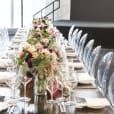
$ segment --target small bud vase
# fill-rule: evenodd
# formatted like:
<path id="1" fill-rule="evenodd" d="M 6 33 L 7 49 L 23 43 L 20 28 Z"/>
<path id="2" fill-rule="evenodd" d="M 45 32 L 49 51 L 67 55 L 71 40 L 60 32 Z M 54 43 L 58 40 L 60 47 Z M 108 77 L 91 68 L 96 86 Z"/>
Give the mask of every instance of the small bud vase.
<path id="1" fill-rule="evenodd" d="M 34 87 L 35 95 L 46 95 L 46 80 L 44 76 L 35 75 L 37 76 L 35 76 L 35 80 L 34 85 L 35 83 Z M 42 77 L 42 78 L 41 79 L 41 77 Z"/>

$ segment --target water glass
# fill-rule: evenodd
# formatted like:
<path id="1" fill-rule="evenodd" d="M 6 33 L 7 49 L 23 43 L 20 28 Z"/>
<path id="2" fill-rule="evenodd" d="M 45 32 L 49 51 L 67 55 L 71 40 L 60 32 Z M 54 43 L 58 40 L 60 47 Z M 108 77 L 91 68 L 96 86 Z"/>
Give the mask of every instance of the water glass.
<path id="1" fill-rule="evenodd" d="M 11 88 L 11 99 L 17 99 L 15 95 L 16 89 L 19 87 L 20 83 L 17 77 L 16 76 L 15 74 L 14 76 L 13 76 L 10 78 L 6 80 L 6 84 Z"/>
<path id="2" fill-rule="evenodd" d="M 26 76 L 21 76 L 19 77 L 22 84 L 23 84 L 24 88 L 24 97 L 22 97 L 19 99 L 26 102 L 30 101 L 30 98 L 26 96 L 26 87 L 28 83 L 32 81 L 33 78 L 31 76 L 30 78 L 25 75 Z"/>

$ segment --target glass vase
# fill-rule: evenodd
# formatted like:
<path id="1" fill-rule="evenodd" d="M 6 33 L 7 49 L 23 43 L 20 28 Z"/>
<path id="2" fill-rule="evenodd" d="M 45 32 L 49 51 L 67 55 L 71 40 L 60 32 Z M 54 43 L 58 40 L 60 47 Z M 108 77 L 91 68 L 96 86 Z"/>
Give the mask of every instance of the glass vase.
<path id="1" fill-rule="evenodd" d="M 36 75 L 35 78 L 35 83 L 34 81 L 35 86 L 34 84 L 35 95 L 46 95 L 46 79 L 45 79 L 43 75 L 42 77 L 44 78 L 39 78 L 42 76 Z"/>

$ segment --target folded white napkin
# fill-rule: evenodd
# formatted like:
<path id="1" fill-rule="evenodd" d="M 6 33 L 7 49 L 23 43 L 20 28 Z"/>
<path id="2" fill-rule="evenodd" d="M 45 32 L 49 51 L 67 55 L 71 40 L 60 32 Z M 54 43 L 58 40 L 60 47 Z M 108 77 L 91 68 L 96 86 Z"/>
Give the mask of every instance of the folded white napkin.
<path id="1" fill-rule="evenodd" d="M 15 35 L 14 38 L 17 39 L 22 39 L 24 37 L 22 36 Z"/>
<path id="2" fill-rule="evenodd" d="M 110 105 L 109 101 L 105 98 L 85 98 L 86 100 L 87 107 L 94 108 L 104 108 L 106 106 L 110 106 Z"/>
<path id="3" fill-rule="evenodd" d="M 6 100 L 8 101 L 0 102 L 0 111 L 2 111 L 9 108 L 9 107 L 14 106 L 16 105 L 16 101 L 12 100 Z"/>
<path id="4" fill-rule="evenodd" d="M 4 68 L 9 67 L 7 66 L 11 64 L 11 60 L 5 59 L 0 59 L 0 68 Z"/>
<path id="5" fill-rule="evenodd" d="M 19 43 L 23 40 L 21 39 L 19 39 L 13 38 L 12 41 L 14 43 Z"/>
<path id="6" fill-rule="evenodd" d="M 76 56 L 76 54 L 74 53 L 67 52 L 66 55 L 69 56 Z"/>
<path id="7" fill-rule="evenodd" d="M 24 33 L 26 31 L 23 29 L 18 29 L 17 32 L 20 33 Z"/>
<path id="8" fill-rule="evenodd" d="M 16 75 L 15 74 L 14 72 L 10 73 L 12 72 L 0 72 L 0 83 L 5 83 L 6 80 Z"/>
<path id="9" fill-rule="evenodd" d="M 87 73 L 77 73 L 78 77 L 78 83 L 85 84 L 89 84 L 93 83 L 95 79 L 93 79 L 95 78 L 91 76 Z"/>
<path id="10" fill-rule="evenodd" d="M 110 104 L 109 101 L 106 98 L 80 98 L 80 100 L 78 100 L 78 101 L 76 100 L 76 106 L 77 108 L 89 107 L 89 108 L 93 108 L 93 109 L 99 109 L 99 108 L 103 108 L 107 106 L 110 106 Z M 84 101 L 83 99 L 85 99 Z M 82 100 L 81 100 L 82 99 Z"/>
<path id="11" fill-rule="evenodd" d="M 10 55 L 14 55 L 16 53 L 15 50 L 8 50 L 7 49 L 6 54 Z"/>
<path id="12" fill-rule="evenodd" d="M 23 36 L 25 34 L 18 32 L 16 32 L 16 35 L 19 36 Z"/>
<path id="13" fill-rule="evenodd" d="M 79 62 L 68 62 L 68 65 L 74 67 L 78 69 L 83 68 L 83 63 Z"/>
<path id="14" fill-rule="evenodd" d="M 66 47 L 64 48 L 68 49 L 72 49 L 70 45 L 66 45 Z"/>
<path id="15" fill-rule="evenodd" d="M 14 43 L 12 43 L 9 47 L 9 48 L 18 49 L 19 47 L 19 45 Z"/>

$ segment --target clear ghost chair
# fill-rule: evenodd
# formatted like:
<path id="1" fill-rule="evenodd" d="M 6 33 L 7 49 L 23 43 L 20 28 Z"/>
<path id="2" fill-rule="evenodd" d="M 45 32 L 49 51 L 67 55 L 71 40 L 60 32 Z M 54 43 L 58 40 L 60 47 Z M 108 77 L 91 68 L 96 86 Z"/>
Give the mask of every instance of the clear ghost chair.
<path id="1" fill-rule="evenodd" d="M 83 35 L 81 39 L 80 38 L 79 49 L 78 56 L 80 61 L 82 61 L 83 57 L 83 53 L 85 45 L 87 38 L 88 37 L 84 37 L 87 35 Z"/>
<path id="2" fill-rule="evenodd" d="M 113 56 L 113 52 L 107 52 L 101 59 L 98 66 L 97 73 L 96 81 L 98 88 L 102 94 L 103 95 L 104 95 L 102 86 L 103 82 L 103 76 L 108 74 L 109 72 L 110 67 Z M 106 88 L 105 87 L 105 89 L 106 89 Z"/>
<path id="3" fill-rule="evenodd" d="M 74 43 L 77 37 L 78 32 L 78 28 L 76 29 L 75 29 L 73 33 L 71 39 L 70 44 L 72 48 L 73 50 L 75 46 L 74 47 L 75 44 Z"/>
<path id="4" fill-rule="evenodd" d="M 86 67 L 86 65 L 88 61 L 88 59 L 92 50 L 94 43 L 94 39 L 92 39 L 89 41 L 88 42 L 85 47 L 84 49 L 83 58 L 83 63 Z"/>
<path id="5" fill-rule="evenodd" d="M 79 46 L 79 42 L 83 31 L 81 30 L 77 33 L 77 37 L 74 42 L 74 47 L 73 48 L 77 56 L 77 51 Z"/>
<path id="6" fill-rule="evenodd" d="M 80 59 L 79 55 L 80 57 L 80 55 L 83 51 L 84 46 L 88 35 L 86 32 L 80 39 L 78 46 L 77 55 L 79 58 Z"/>
<path id="7" fill-rule="evenodd" d="M 8 28 L 4 27 L 4 38 L 5 36 L 8 43 L 9 41 L 9 37 Z"/>
<path id="8" fill-rule="evenodd" d="M 114 71 L 110 77 L 108 89 L 108 99 L 111 105 L 112 110 L 114 111 Z"/>
<path id="9" fill-rule="evenodd" d="M 70 28 L 69 30 L 68 37 L 68 43 L 70 43 L 72 36 L 73 31 L 75 27 L 74 23 Z"/>
<path id="10" fill-rule="evenodd" d="M 112 56 L 111 56 L 107 66 L 107 70 L 108 68 L 107 72 L 104 73 L 102 79 L 102 83 L 101 81 L 102 84 L 103 96 L 108 97 L 107 95 L 108 89 L 109 88 L 107 88 L 110 83 L 109 84 L 109 80 L 111 75 L 114 70 L 114 54 L 113 52 Z"/>
<path id="11" fill-rule="evenodd" d="M 9 43 L 9 37 L 8 30 L 5 26 L 3 29 L 4 41 L 4 51 L 7 50 Z"/>
<path id="12" fill-rule="evenodd" d="M 96 64 L 98 60 L 99 55 L 101 51 L 101 45 L 99 45 L 93 49 L 88 61 L 88 65 L 86 66 L 87 68 L 87 70 L 90 75 L 91 76 L 95 76 Z"/>
<path id="13" fill-rule="evenodd" d="M 6 45 L 6 38 L 4 32 L 4 28 L 0 28 L 0 50 L 1 56 L 0 57 L 2 57 L 4 53 L 4 51 L 6 48 L 5 43 Z"/>

